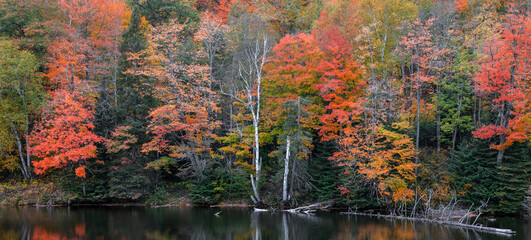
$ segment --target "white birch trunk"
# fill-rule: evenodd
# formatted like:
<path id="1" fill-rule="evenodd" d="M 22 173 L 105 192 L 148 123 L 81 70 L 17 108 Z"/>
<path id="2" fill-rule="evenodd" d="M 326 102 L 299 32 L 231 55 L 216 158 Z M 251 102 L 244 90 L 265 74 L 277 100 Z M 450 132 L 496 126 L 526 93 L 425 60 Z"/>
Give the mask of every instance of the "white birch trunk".
<path id="1" fill-rule="evenodd" d="M 283 185 L 283 192 L 282 203 L 283 205 L 287 203 L 288 197 L 287 191 L 288 189 L 288 183 L 289 167 L 290 147 L 290 139 L 288 135 L 286 143 L 286 153 L 284 163 Z"/>

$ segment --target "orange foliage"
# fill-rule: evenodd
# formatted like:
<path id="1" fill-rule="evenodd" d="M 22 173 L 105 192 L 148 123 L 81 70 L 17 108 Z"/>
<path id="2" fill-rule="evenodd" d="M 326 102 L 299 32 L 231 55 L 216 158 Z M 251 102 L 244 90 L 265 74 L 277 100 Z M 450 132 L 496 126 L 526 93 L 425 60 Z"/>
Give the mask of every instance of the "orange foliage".
<path id="1" fill-rule="evenodd" d="M 93 109 L 95 91 L 93 82 L 98 74 L 104 73 L 101 69 L 110 68 L 105 66 L 113 65 L 115 75 L 118 61 L 117 49 L 119 42 L 119 37 L 130 12 L 123 0 L 60 0 L 56 3 L 66 16 L 67 20 L 63 25 L 65 34 L 49 45 L 50 60 L 47 66 L 50 70 L 46 75 L 50 80 L 50 89 L 52 98 L 48 105 L 49 109 L 44 111 L 43 121 L 37 126 L 29 138 L 31 144 L 30 152 L 43 160 L 34 162 L 36 174 L 41 174 L 50 168 L 62 168 L 70 162 L 80 164 L 75 171 L 77 176 L 86 177 L 84 161 L 96 156 L 96 148 L 95 144 L 103 139 L 92 133 L 94 113 Z M 101 58 L 93 58 L 97 54 L 105 57 Z M 104 54 L 111 52 L 115 54 Z"/>
<path id="2" fill-rule="evenodd" d="M 118 126 L 111 134 L 111 139 L 107 139 L 105 140 L 105 144 L 108 153 L 116 153 L 122 150 L 126 150 L 130 148 L 130 145 L 136 143 L 138 139 L 137 137 L 127 132 L 133 127 L 129 126 Z"/>
<path id="3" fill-rule="evenodd" d="M 459 0 L 457 1 L 456 2 L 456 8 L 461 11 L 466 11 L 464 10 L 468 9 L 469 5 L 469 0 Z"/>
<path id="4" fill-rule="evenodd" d="M 225 23 L 228 17 L 233 0 L 220 0 L 218 5 L 214 7 L 216 12 L 216 16 L 223 20 L 224 24 Z"/>
<path id="5" fill-rule="evenodd" d="M 339 143 L 339 150 L 333 154 L 332 159 L 339 165 L 348 167 L 344 174 L 350 175 L 349 169 L 356 169 L 369 180 L 377 183 L 380 194 L 391 197 L 392 201 L 410 201 L 414 195 L 414 191 L 409 188 L 415 179 L 414 170 L 417 165 L 412 162 L 415 153 L 412 141 L 406 134 L 401 133 L 410 128 L 406 121 L 393 124 L 393 130 L 376 127 L 375 143 L 371 145 L 368 128 L 363 124 L 362 114 L 364 110 L 364 98 L 363 94 L 366 83 L 360 77 L 359 69 L 350 51 L 349 44 L 339 34 L 337 28 L 331 28 L 322 35 L 318 43 L 313 35 L 299 34 L 295 36 L 286 35 L 273 50 L 275 57 L 267 67 L 268 72 L 266 89 L 272 93 L 268 97 L 271 110 L 273 118 L 278 120 L 280 104 L 293 99 L 299 96 L 313 98 L 315 102 L 323 102 L 325 106 L 314 105 L 315 111 L 309 111 L 314 117 L 318 115 L 321 123 L 318 127 L 320 136 L 324 141 L 335 140 Z M 347 188 L 340 186 L 339 190 L 348 197 L 352 196 Z M 316 94 L 320 99 L 315 98 Z"/>
<path id="6" fill-rule="evenodd" d="M 50 56 L 48 66 L 50 70 L 46 75 L 51 81 L 52 85 L 52 89 L 57 88 L 68 88 L 86 92 L 91 91 L 89 81 L 97 74 L 101 73 L 102 66 L 108 65 L 112 63 L 117 64 L 117 58 L 112 59 L 111 52 L 117 53 L 117 48 L 119 44 L 119 37 L 130 15 L 130 11 L 124 1 L 120 0 L 59 0 L 57 4 L 65 14 L 68 20 L 63 25 L 65 34 L 50 44 L 49 49 L 51 57 Z M 93 56 L 97 54 L 105 57 L 97 62 Z"/>
<path id="7" fill-rule="evenodd" d="M 332 27 L 337 29 L 341 35 L 350 42 L 353 43 L 355 38 L 360 34 L 360 18 L 357 13 L 359 10 L 359 5 L 358 0 L 340 0 L 336 1 L 330 1 L 326 2 L 323 11 L 321 11 L 318 21 L 315 21 L 312 33 L 320 42 L 327 43 L 321 39 L 326 37 L 328 33 L 327 33 Z"/>
<path id="8" fill-rule="evenodd" d="M 153 110 L 149 114 L 151 121 L 147 131 L 154 135 L 152 141 L 143 145 L 143 152 L 155 151 L 161 153 L 166 153 L 173 157 L 191 160 L 194 170 L 199 171 L 204 167 L 204 156 L 210 154 L 210 141 L 217 136 L 213 132 L 220 124 L 211 116 L 220 109 L 215 103 L 216 97 L 215 92 L 210 89 L 212 85 L 209 76 L 209 68 L 203 65 L 186 63 L 181 60 L 184 55 L 184 25 L 172 21 L 152 29 L 152 33 L 150 37 L 150 48 L 144 51 L 145 59 L 140 59 L 140 67 L 134 70 L 127 70 L 132 74 L 150 77 L 155 80 L 156 96 L 166 104 Z M 200 58 L 204 57 L 205 52 L 197 52 L 193 57 Z"/>
<path id="9" fill-rule="evenodd" d="M 50 104 L 52 108 L 44 113 L 42 122 L 37 126 L 32 134 L 28 138 L 31 145 L 29 151 L 33 155 L 43 159 L 34 163 L 36 174 L 41 174 L 50 168 L 61 168 L 67 165 L 69 162 L 78 163 L 82 166 L 84 160 L 95 157 L 97 149 L 95 143 L 102 141 L 102 138 L 92 133 L 94 126 L 91 121 L 94 119 L 93 111 L 87 109 L 80 101 L 76 100 L 74 95 L 67 91 L 58 91 Z M 84 177 L 84 167 L 83 170 L 76 170 L 76 175 Z"/>
<path id="10" fill-rule="evenodd" d="M 264 89 L 267 93 L 266 96 L 268 104 L 264 106 L 264 113 L 266 116 L 266 124 L 271 125 L 278 121 L 283 113 L 281 109 L 283 104 L 289 101 L 296 101 L 298 97 L 311 101 L 310 105 L 303 105 L 304 111 L 310 113 L 309 119 L 301 119 L 304 126 L 311 127 L 315 127 L 318 121 L 317 117 L 322 108 L 319 104 L 320 102 L 318 90 L 315 85 L 321 83 L 320 74 L 318 67 L 324 56 L 318 46 L 315 38 L 311 35 L 302 33 L 294 36 L 290 35 L 286 35 L 273 49 L 274 56 L 272 61 L 265 66 L 267 73 Z"/>
<path id="11" fill-rule="evenodd" d="M 378 127 L 375 141 L 376 141 L 371 153 L 363 155 L 369 159 L 366 161 L 358 161 L 359 172 L 371 180 L 375 180 L 378 184 L 380 194 L 390 196 L 394 202 L 405 201 L 410 201 L 414 195 L 414 191 L 409 188 L 411 183 L 415 180 L 414 170 L 417 165 L 412 162 L 415 153 L 412 139 L 405 134 L 398 133 L 408 128 L 407 122 L 394 123 L 394 130 L 388 130 Z"/>
<path id="12" fill-rule="evenodd" d="M 337 28 L 332 28 L 327 31 L 326 37 L 321 39 L 320 45 L 325 55 L 324 60 L 319 63 L 318 70 L 322 72 L 321 83 L 316 85 L 322 98 L 326 104 L 325 108 L 326 112 L 320 118 L 322 125 L 318 131 L 324 141 L 338 139 L 341 145 L 347 146 L 357 129 L 356 123 L 359 123 L 363 108 L 364 99 L 363 92 L 367 82 L 360 78 L 361 73 L 347 43 L 339 34 Z"/>
<path id="13" fill-rule="evenodd" d="M 502 140 L 498 145 L 490 146 L 498 150 L 502 150 L 507 148 L 515 142 L 522 142 L 531 139 L 531 120 L 530 73 L 531 66 L 528 61 L 531 57 L 531 25 L 528 14 L 525 10 L 516 9 L 516 6 L 512 5 L 501 32 L 501 38 L 494 37 L 485 43 L 484 51 L 484 55 L 481 59 L 481 67 L 473 80 L 476 82 L 478 91 L 490 97 L 494 111 L 497 111 L 498 120 L 496 124 L 482 126 L 473 133 L 476 138 L 485 139 L 489 138 L 495 135 L 502 135 Z"/>
<path id="14" fill-rule="evenodd" d="M 79 166 L 81 167 L 77 167 L 75 170 L 75 175 L 78 177 L 86 178 L 86 171 L 85 173 L 86 166 Z"/>

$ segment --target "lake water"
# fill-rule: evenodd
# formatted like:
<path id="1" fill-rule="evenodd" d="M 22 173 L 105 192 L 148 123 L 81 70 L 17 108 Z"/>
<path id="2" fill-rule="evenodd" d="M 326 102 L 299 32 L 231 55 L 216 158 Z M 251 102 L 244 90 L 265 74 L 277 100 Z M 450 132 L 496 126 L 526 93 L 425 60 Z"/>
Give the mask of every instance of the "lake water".
<path id="1" fill-rule="evenodd" d="M 25 207 L 0 207 L 0 239 L 39 239 L 44 240 L 85 239 L 206 239 L 342 239 L 376 240 L 385 239 L 398 239 L 402 240 L 417 239 L 476 239 L 480 240 L 509 239 L 531 240 L 531 223 L 522 220 L 509 218 L 499 219 L 495 222 L 489 222 L 489 226 L 506 228 L 510 228 L 517 231 L 517 235 L 509 237 L 446 226 L 397 220 L 389 220 L 369 217 L 341 215 L 333 212 L 321 213 L 311 216 L 286 213 L 255 212 L 246 208 L 155 208 L 141 207 L 63 207 L 47 208 Z M 220 211 L 219 216 L 214 215 Z"/>

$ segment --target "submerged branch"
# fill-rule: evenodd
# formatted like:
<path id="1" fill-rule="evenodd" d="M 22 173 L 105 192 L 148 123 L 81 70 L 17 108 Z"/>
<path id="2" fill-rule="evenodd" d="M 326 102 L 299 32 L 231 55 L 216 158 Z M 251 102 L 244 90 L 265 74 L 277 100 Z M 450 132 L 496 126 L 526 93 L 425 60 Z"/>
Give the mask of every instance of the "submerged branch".
<path id="1" fill-rule="evenodd" d="M 487 227 L 480 224 L 467 224 L 460 221 L 455 221 L 435 219 L 429 219 L 425 217 L 412 217 L 393 215 L 386 215 L 367 213 L 362 213 L 355 211 L 350 211 L 350 208 L 348 212 L 342 212 L 339 214 L 348 215 L 356 215 L 376 217 L 383 217 L 389 219 L 395 219 L 415 221 L 425 222 L 438 224 L 445 225 L 449 225 L 464 228 L 493 233 L 508 236 L 513 236 L 517 232 L 510 229 L 506 229 L 490 227 Z"/>

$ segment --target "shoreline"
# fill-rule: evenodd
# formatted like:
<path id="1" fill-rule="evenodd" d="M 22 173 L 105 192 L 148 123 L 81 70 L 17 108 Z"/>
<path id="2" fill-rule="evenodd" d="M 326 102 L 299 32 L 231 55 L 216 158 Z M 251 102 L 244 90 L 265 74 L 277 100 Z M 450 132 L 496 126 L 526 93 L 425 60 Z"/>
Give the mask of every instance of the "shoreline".
<path id="1" fill-rule="evenodd" d="M 209 208 L 253 208 L 255 205 L 247 204 L 237 204 L 239 203 L 230 204 L 203 205 L 183 204 L 172 204 L 152 205 L 140 203 L 87 203 L 65 204 L 37 204 L 34 203 L 30 204 L 0 204 L 0 207 L 148 207 L 153 208 L 176 207 L 186 207 Z"/>
<path id="2" fill-rule="evenodd" d="M 434 219 L 419 218 L 413 217 L 408 217 L 393 215 L 371 214 L 366 213 L 352 212 L 340 212 L 339 215 L 345 215 L 349 216 L 353 215 L 362 216 L 374 217 L 379 218 L 392 219 L 429 223 L 441 225 L 447 225 L 460 228 L 465 228 L 474 230 L 481 231 L 504 236 L 509 237 L 513 236 L 517 234 L 517 232 L 511 229 L 506 229 L 490 227 L 479 225 L 467 224 L 451 221 L 446 221 Z"/>

